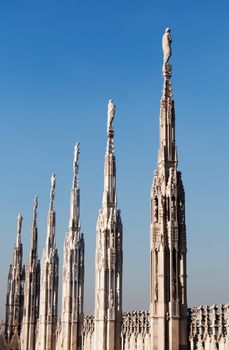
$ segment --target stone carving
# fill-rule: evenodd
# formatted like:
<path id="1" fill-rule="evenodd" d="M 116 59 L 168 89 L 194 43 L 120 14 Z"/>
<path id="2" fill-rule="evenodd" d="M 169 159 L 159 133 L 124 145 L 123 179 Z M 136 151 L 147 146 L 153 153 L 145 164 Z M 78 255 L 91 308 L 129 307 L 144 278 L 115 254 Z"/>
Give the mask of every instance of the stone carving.
<path id="1" fill-rule="evenodd" d="M 21 231 L 23 219 L 22 215 L 19 213 L 18 216 L 17 231 L 19 233 L 21 233 Z"/>
<path id="2" fill-rule="evenodd" d="M 124 313 L 122 319 L 122 326 L 121 331 L 122 337 L 129 337 L 132 335 L 140 335 L 140 333 L 143 337 L 144 335 L 149 333 L 150 328 L 149 315 L 149 311 L 129 311 L 131 312 Z"/>
<path id="3" fill-rule="evenodd" d="M 229 326 L 228 322 L 229 314 L 229 304 L 221 305 L 204 306 L 194 307 L 189 310 L 190 328 L 189 338 L 191 344 L 191 348 L 195 349 L 202 346 L 203 342 L 207 341 L 214 344 L 214 349 L 219 349 L 219 342 L 227 343 L 228 339 L 229 331 Z M 207 346 L 206 349 L 210 349 Z"/>
<path id="4" fill-rule="evenodd" d="M 112 131 L 112 124 L 114 119 L 116 108 L 116 107 L 112 100 L 110 99 L 108 104 L 107 121 L 107 131 L 108 133 L 111 129 Z"/>
<path id="5" fill-rule="evenodd" d="M 54 207 L 55 190 L 56 180 L 55 174 L 53 174 L 51 178 L 51 184 L 50 199 L 50 210 L 53 211 Z"/>
<path id="6" fill-rule="evenodd" d="M 154 215 L 153 219 L 154 223 L 158 222 L 158 199 L 156 196 L 154 199 L 154 213 L 153 217 Z"/>
<path id="7" fill-rule="evenodd" d="M 174 221 L 176 220 L 175 205 L 175 200 L 174 195 L 171 199 L 171 220 Z"/>
<path id="8" fill-rule="evenodd" d="M 72 187 L 74 188 L 79 187 L 78 180 L 78 173 L 79 167 L 78 163 L 79 159 L 79 152 L 80 154 L 79 147 L 79 142 L 77 142 L 74 148 L 74 152 L 73 169 L 73 182 Z"/>
<path id="9" fill-rule="evenodd" d="M 95 326 L 95 322 L 94 315 L 88 315 L 84 317 L 83 328 L 83 334 L 86 335 L 89 333 L 92 334 L 94 333 Z"/>
<path id="10" fill-rule="evenodd" d="M 79 155 L 80 151 L 79 153 L 79 142 L 77 142 L 74 148 L 74 163 L 78 163 Z"/>
<path id="11" fill-rule="evenodd" d="M 163 56 L 164 54 L 163 61 L 163 71 L 165 71 L 167 67 L 169 60 L 172 54 L 171 44 L 172 42 L 172 38 L 170 32 L 170 28 L 166 28 L 165 32 L 162 38 L 162 42 Z"/>
<path id="12" fill-rule="evenodd" d="M 36 213 L 38 206 L 38 198 L 37 194 L 34 198 L 34 213 Z"/>

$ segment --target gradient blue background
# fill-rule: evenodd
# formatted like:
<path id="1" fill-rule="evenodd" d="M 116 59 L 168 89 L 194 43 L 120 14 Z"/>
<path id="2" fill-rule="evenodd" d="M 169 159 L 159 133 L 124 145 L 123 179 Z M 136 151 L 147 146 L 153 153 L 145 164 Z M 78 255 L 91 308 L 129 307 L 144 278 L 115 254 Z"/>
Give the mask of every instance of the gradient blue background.
<path id="1" fill-rule="evenodd" d="M 103 166 L 106 138 L 106 115 L 108 98 L 113 98 L 117 105 L 115 142 L 116 146 L 118 198 L 124 226 L 124 309 L 149 308 L 149 200 L 150 188 L 157 158 L 159 105 L 162 86 L 161 68 L 162 64 L 161 37 L 166 26 L 171 26 L 173 39 L 173 86 L 176 105 L 177 141 L 179 156 L 179 168 L 182 172 L 186 193 L 186 212 L 188 244 L 188 293 L 189 305 L 229 302 L 228 254 L 229 240 L 228 222 L 229 212 L 229 159 L 228 154 L 229 144 L 228 87 L 229 73 L 228 24 L 229 6 L 227 0 L 215 1 L 180 0 L 168 1 L 121 0 L 75 1 L 59 0 L 51 1 L 1 0 L 0 5 L 0 172 L 0 317 L 4 319 L 7 275 L 16 236 L 17 215 L 20 210 L 24 217 L 23 227 L 24 261 L 27 262 L 30 243 L 33 198 L 36 193 L 39 197 L 39 250 L 41 254 L 45 242 L 47 213 L 49 202 L 50 176 L 54 171 L 57 176 L 56 203 L 57 221 L 57 244 L 60 255 L 60 272 L 62 268 L 62 253 L 64 236 L 68 226 L 69 210 L 69 197 L 72 178 L 73 146 L 78 139 L 81 143 L 80 166 L 81 208 L 81 220 L 86 242 L 86 289 L 85 306 L 86 312 L 94 312 L 94 273 L 95 229 L 98 212 L 102 201 L 103 181 Z"/>

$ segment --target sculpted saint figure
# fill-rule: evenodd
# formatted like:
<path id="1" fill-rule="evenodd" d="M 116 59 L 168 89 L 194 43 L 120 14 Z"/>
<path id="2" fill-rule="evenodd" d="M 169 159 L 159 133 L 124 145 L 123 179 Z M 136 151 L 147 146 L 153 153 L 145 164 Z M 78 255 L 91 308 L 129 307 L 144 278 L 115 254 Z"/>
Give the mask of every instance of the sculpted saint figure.
<path id="1" fill-rule="evenodd" d="M 21 214 L 19 212 L 18 219 L 17 232 L 21 233 L 21 230 L 23 218 Z"/>
<path id="2" fill-rule="evenodd" d="M 107 131 L 108 131 L 112 128 L 112 124 L 115 114 L 116 107 L 112 100 L 110 99 L 108 104 L 107 121 Z"/>
<path id="3" fill-rule="evenodd" d="M 164 57 L 163 66 L 164 70 L 166 66 L 167 65 L 170 58 L 172 54 L 171 44 L 172 42 L 172 38 L 170 32 L 170 28 L 166 28 L 165 32 L 162 38 L 162 46 Z"/>
<path id="4" fill-rule="evenodd" d="M 54 204 L 55 190 L 56 178 L 54 173 L 51 178 L 51 184 L 50 199 L 50 210 L 53 210 L 54 206 Z"/>
<path id="5" fill-rule="evenodd" d="M 74 162 L 78 162 L 79 154 L 79 142 L 77 142 L 74 148 Z"/>

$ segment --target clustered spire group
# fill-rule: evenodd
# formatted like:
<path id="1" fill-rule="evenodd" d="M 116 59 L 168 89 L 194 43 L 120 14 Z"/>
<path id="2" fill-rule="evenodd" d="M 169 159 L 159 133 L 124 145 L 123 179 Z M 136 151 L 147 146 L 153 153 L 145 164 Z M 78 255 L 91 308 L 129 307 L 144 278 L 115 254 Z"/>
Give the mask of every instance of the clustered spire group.
<path id="1" fill-rule="evenodd" d="M 56 179 L 54 174 L 51 178 L 50 205 L 48 213 L 47 238 L 41 261 L 38 258 L 38 233 L 37 216 L 38 200 L 36 195 L 34 203 L 32 233 L 30 254 L 26 268 L 22 264 L 22 247 L 21 238 L 22 216 L 18 217 L 17 239 L 14 249 L 13 263 L 9 272 L 6 308 L 5 336 L 10 349 L 33 350 L 151 350 L 188 350 L 188 322 L 186 284 L 186 239 L 184 191 L 180 172 L 177 171 L 177 157 L 175 139 L 175 114 L 171 78 L 172 67 L 168 62 L 171 55 L 171 31 L 167 28 L 162 41 L 164 55 L 163 72 L 163 88 L 160 113 L 160 142 L 157 165 L 151 190 L 151 227 L 150 242 L 151 258 L 150 311 L 144 311 L 123 313 L 122 305 L 123 283 L 123 229 L 120 210 L 117 205 L 116 176 L 116 163 L 114 145 L 114 132 L 113 123 L 116 107 L 113 101 L 109 99 L 107 115 L 107 141 L 104 165 L 104 187 L 101 208 L 99 212 L 96 228 L 95 279 L 95 313 L 91 316 L 84 316 L 84 237 L 81 232 L 80 219 L 79 156 L 79 143 L 74 147 L 73 178 L 71 191 L 69 227 L 64 242 L 62 290 L 62 305 L 60 319 L 57 312 L 58 298 L 58 290 L 59 262 L 55 239 L 56 215 L 54 204 Z"/>

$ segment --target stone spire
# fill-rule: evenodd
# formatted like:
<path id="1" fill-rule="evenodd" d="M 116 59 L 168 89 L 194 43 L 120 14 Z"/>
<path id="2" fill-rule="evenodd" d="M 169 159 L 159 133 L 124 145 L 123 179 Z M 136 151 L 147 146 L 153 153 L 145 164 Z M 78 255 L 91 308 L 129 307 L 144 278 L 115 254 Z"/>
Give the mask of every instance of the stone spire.
<path id="1" fill-rule="evenodd" d="M 187 349 L 187 307 L 186 284 L 186 237 L 185 214 L 185 201 L 184 190 L 181 178 L 181 173 L 177 171 L 177 160 L 175 138 L 175 113 L 172 89 L 171 77 L 172 67 L 168 62 L 171 55 L 171 43 L 172 41 L 169 28 L 167 28 L 162 41 L 164 55 L 163 72 L 163 89 L 161 101 L 160 116 L 160 142 L 158 156 L 158 166 L 154 173 L 154 177 L 151 192 L 151 308 L 150 312 L 151 316 L 151 332 L 152 348 L 160 350 L 176 350 Z"/>
<path id="2" fill-rule="evenodd" d="M 31 240 L 30 259 L 29 263 L 30 263 L 31 266 L 35 260 L 36 262 L 38 250 L 38 236 L 37 217 L 38 199 L 38 198 L 37 194 L 34 198 L 33 215 L 32 233 Z"/>
<path id="3" fill-rule="evenodd" d="M 107 144 L 104 167 L 104 188 L 102 205 L 99 214 L 96 231 L 96 277 L 95 306 L 95 348 L 98 350 L 119 350 L 121 346 L 120 338 L 121 328 L 122 306 L 122 259 L 123 255 L 122 250 L 122 225 L 120 212 L 117 208 L 116 183 L 116 165 L 114 149 L 114 130 L 112 126 L 115 114 L 115 104 L 110 99 L 108 104 L 107 125 Z"/>
<path id="4" fill-rule="evenodd" d="M 10 266 L 8 277 L 8 283 L 6 303 L 6 322 L 5 329 L 7 342 L 8 340 L 9 344 L 14 334 L 19 336 L 21 331 L 21 327 L 23 311 L 24 293 L 24 279 L 25 275 L 24 266 L 22 266 L 23 254 L 23 247 L 21 241 L 21 234 L 23 218 L 21 214 L 19 214 L 17 224 L 17 232 L 16 243 L 14 247 L 13 258 L 13 265 Z"/>
<path id="5" fill-rule="evenodd" d="M 76 228 L 80 229 L 80 196 L 79 179 L 78 175 L 79 167 L 79 162 L 78 164 L 79 158 L 79 152 L 80 154 L 79 147 L 79 142 L 77 142 L 74 148 L 73 172 L 73 177 L 71 193 L 70 211 L 69 228 L 76 229 Z"/>
<path id="6" fill-rule="evenodd" d="M 176 146 L 175 141 L 175 113 L 173 95 L 171 77 L 172 79 L 172 66 L 168 62 L 171 55 L 171 45 L 172 39 L 170 33 L 170 29 L 168 28 L 163 36 L 162 43 L 164 55 L 164 61 L 162 70 L 163 74 L 163 88 L 161 100 L 160 113 L 160 143 L 158 157 L 158 169 L 165 172 L 166 179 L 168 179 L 169 172 L 169 168 L 176 166 L 177 162 Z"/>
<path id="7" fill-rule="evenodd" d="M 56 179 L 54 174 L 51 178 L 50 205 L 48 213 L 47 235 L 46 246 L 43 252 L 41 263 L 40 296 L 39 322 L 38 329 L 38 334 L 36 346 L 36 350 L 54 350 L 56 345 L 56 333 L 57 317 L 58 295 L 58 272 L 59 264 L 58 253 L 56 247 L 55 236 L 56 214 L 54 208 L 55 186 Z"/>
<path id="8" fill-rule="evenodd" d="M 51 182 L 50 199 L 50 203 L 48 215 L 47 235 L 46 245 L 46 249 L 47 255 L 53 248 L 54 250 L 56 246 L 55 237 L 55 216 L 54 204 L 55 194 L 56 178 L 54 173 L 51 178 Z"/>
<path id="9" fill-rule="evenodd" d="M 108 106 L 107 119 L 107 144 L 105 157 L 104 172 L 104 184 L 103 201 L 102 205 L 105 210 L 110 208 L 114 208 L 116 205 L 116 164 L 115 160 L 114 139 L 114 130 L 112 126 L 112 123 L 114 119 L 116 106 L 114 104 L 112 100 L 109 100 Z"/>
<path id="10" fill-rule="evenodd" d="M 58 341 L 58 349 L 69 350 L 81 349 L 82 345 L 82 332 L 83 316 L 84 294 L 84 238 L 80 228 L 80 192 L 78 175 L 79 165 L 78 161 L 79 159 L 79 143 L 76 143 L 74 150 L 73 173 L 73 179 L 71 192 L 70 209 L 70 216 L 68 233 L 65 238 L 64 247 L 63 279 L 62 303 L 61 330 Z"/>
<path id="11" fill-rule="evenodd" d="M 35 350 L 36 338 L 36 332 L 37 322 L 39 315 L 39 308 L 40 286 L 40 262 L 38 259 L 38 235 L 37 218 L 38 198 L 36 195 L 34 199 L 33 216 L 32 230 L 31 239 L 31 246 L 30 251 L 29 260 L 26 266 L 25 282 L 24 293 L 24 306 L 23 321 L 21 337 L 21 350 Z"/>

